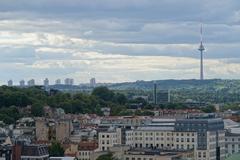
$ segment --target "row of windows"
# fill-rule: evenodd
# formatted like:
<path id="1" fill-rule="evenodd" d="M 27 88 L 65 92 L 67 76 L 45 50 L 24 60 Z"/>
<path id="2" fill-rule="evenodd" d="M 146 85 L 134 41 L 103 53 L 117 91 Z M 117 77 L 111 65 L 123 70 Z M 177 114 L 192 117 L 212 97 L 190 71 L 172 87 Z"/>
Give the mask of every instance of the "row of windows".
<path id="1" fill-rule="evenodd" d="M 225 141 L 234 141 L 232 142 L 236 141 L 240 141 L 240 138 L 236 138 L 228 139 L 226 137 Z"/>
<path id="2" fill-rule="evenodd" d="M 200 157 L 206 158 L 206 152 L 198 152 L 198 158 L 202 158 Z"/>
<path id="3" fill-rule="evenodd" d="M 179 139 L 181 138 L 176 138 L 176 142 L 195 142 L 195 139 L 193 138 L 183 138 Z M 159 141 L 159 140 L 163 141 L 166 139 L 162 138 L 158 138 L 160 137 L 155 138 L 151 137 L 146 137 L 145 140 L 148 141 L 153 141 L 154 140 Z M 138 140 L 143 140 L 143 138 L 141 137 L 135 137 L 136 142 Z M 175 139 L 171 138 L 166 138 L 167 141 L 172 141 Z M 129 141 L 135 140 L 132 138 L 127 138 L 128 142 Z"/>
<path id="4" fill-rule="evenodd" d="M 79 152 L 79 155 L 85 156 L 84 155 L 86 156 L 90 154 L 89 152 Z"/>
<path id="5" fill-rule="evenodd" d="M 139 158 L 131 157 L 133 158 L 127 157 L 126 156 L 125 160 L 153 160 L 153 158 Z"/>
<path id="6" fill-rule="evenodd" d="M 107 134 L 108 135 L 102 134 L 103 135 L 100 137 L 104 138 L 111 138 L 111 135 Z M 117 135 L 113 134 L 115 135 L 112 135 L 113 138 L 117 137 Z"/>
<path id="7" fill-rule="evenodd" d="M 140 148 L 144 147 L 149 148 L 157 148 L 170 147 L 174 147 L 174 144 L 167 144 L 165 147 L 164 144 L 156 144 L 156 146 L 155 146 L 152 144 L 146 144 L 145 146 L 141 143 L 139 144 L 135 144 L 136 149 L 137 148 L 140 147 Z M 194 149 L 194 145 L 189 145 L 189 144 L 184 147 L 183 143 L 182 145 L 177 144 L 176 147 L 176 149 Z"/>
<path id="8" fill-rule="evenodd" d="M 190 139 L 191 138 L 186 138 L 186 142 L 191 142 L 189 141 L 194 142 L 195 142 L 195 139 L 194 138 Z M 181 142 L 185 142 L 185 139 L 184 138 L 178 139 L 180 138 L 176 138 L 176 142 L 180 142 L 181 139 Z"/>
<path id="9" fill-rule="evenodd" d="M 196 134 L 192 133 L 186 133 L 188 134 L 180 133 L 176 133 L 176 136 L 185 136 L 185 135 L 189 136 L 193 136 Z M 148 136 L 153 136 L 154 135 L 154 132 L 146 132 L 145 135 Z M 162 135 L 160 136 L 164 136 L 164 133 L 162 131 L 161 133 L 157 132 L 155 134 L 157 136 Z M 135 132 L 136 137 L 138 135 L 142 136 L 144 134 L 141 132 Z M 169 136 L 173 136 L 174 134 L 174 132 L 168 133 L 170 132 L 166 133 L 165 134 L 165 135 Z M 126 134 L 129 135 L 133 135 L 131 134 Z"/>
<path id="10" fill-rule="evenodd" d="M 103 145 L 102 150 L 103 151 L 109 150 L 109 147 L 104 147 Z"/>
<path id="11" fill-rule="evenodd" d="M 240 144 L 235 144 L 237 145 L 232 144 L 232 146 L 231 144 L 232 148 L 236 148 L 238 145 L 238 148 L 240 148 Z M 227 148 L 231 147 L 229 145 L 225 145 L 226 149 Z"/>

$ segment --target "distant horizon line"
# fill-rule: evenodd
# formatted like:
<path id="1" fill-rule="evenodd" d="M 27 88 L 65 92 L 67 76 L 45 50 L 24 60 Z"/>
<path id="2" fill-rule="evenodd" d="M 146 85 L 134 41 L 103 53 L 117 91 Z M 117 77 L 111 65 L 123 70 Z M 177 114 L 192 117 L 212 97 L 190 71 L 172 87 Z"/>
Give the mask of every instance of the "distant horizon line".
<path id="1" fill-rule="evenodd" d="M 165 79 L 149 80 L 142 80 L 130 81 L 114 82 L 96 82 L 95 84 L 101 85 L 102 84 L 114 84 L 129 83 L 146 82 L 153 82 L 153 83 L 157 81 L 203 81 L 220 80 L 230 80 L 228 81 L 240 80 L 240 78 L 238 79 L 231 79 L 223 78 L 225 79 L 219 78 L 211 78 L 207 79 L 202 79 L 204 80 L 198 79 Z M 52 83 L 51 85 L 51 82 L 48 86 L 60 85 L 73 86 L 89 85 L 91 83 L 87 82 L 83 83 L 78 83 L 70 85 L 71 84 L 65 84 L 63 80 L 63 83 L 58 84 L 56 83 Z M 44 86 L 43 80 L 41 84 L 39 83 L 34 84 L 33 86 Z M 17 84 L 12 83 L 14 84 L 11 86 L 21 86 L 19 82 L 23 80 L 19 80 Z M 11 81 L 9 80 L 5 83 L 7 84 L 1 84 L 0 86 L 8 86 L 8 81 Z M 24 85 L 25 87 L 30 86 L 27 83 Z M 36 80 L 34 79 L 31 79 L 24 81 L 27 82 L 31 80 Z M 12 81 L 14 82 L 13 79 Z"/>

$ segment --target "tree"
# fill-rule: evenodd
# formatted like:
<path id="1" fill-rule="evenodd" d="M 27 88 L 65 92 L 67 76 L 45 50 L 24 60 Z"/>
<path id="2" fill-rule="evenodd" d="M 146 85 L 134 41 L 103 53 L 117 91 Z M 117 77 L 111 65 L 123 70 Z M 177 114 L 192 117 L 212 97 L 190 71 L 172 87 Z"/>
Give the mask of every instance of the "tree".
<path id="1" fill-rule="evenodd" d="M 114 97 L 114 102 L 115 102 L 121 105 L 125 105 L 127 103 L 127 99 L 125 95 L 120 93 L 117 93 Z"/>
<path id="2" fill-rule="evenodd" d="M 36 103 L 32 105 L 31 110 L 32 115 L 36 117 L 39 117 L 43 116 L 44 112 L 43 107 L 44 106 L 39 103 Z"/>
<path id="3" fill-rule="evenodd" d="M 12 124 L 16 122 L 15 121 L 19 119 L 19 117 L 20 119 L 22 115 L 18 112 L 17 107 L 13 106 L 11 106 L 7 108 L 1 108 L 0 111 L 0 121 L 1 119 L 4 123 L 8 124 Z"/>
<path id="4" fill-rule="evenodd" d="M 97 158 L 97 160 L 115 160 L 115 157 L 114 159 L 112 153 L 107 153 L 109 154 L 102 155 Z"/>
<path id="5" fill-rule="evenodd" d="M 106 87 L 99 87 L 95 88 L 92 92 L 92 96 L 93 95 L 105 101 L 112 101 L 114 96 L 114 92 L 110 90 Z"/>
<path id="6" fill-rule="evenodd" d="M 213 105 L 209 105 L 205 107 L 201 110 L 206 113 L 211 113 L 216 112 L 216 110 L 214 106 Z"/>
<path id="7" fill-rule="evenodd" d="M 54 140 L 49 148 L 49 155 L 55 157 L 60 157 L 64 156 L 64 149 L 59 142 L 55 141 Z"/>

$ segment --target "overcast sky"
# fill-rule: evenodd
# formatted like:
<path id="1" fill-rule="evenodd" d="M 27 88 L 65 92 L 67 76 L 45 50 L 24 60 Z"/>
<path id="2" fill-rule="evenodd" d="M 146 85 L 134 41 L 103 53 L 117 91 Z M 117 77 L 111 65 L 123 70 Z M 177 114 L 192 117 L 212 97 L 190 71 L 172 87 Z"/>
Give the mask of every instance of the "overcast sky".
<path id="1" fill-rule="evenodd" d="M 7 80 L 12 79 L 16 85 L 22 79 L 27 80 L 34 78 L 40 85 L 47 76 L 52 84 L 58 78 L 74 78 L 77 84 L 88 82 L 91 77 L 96 77 L 98 82 L 117 82 L 141 80 L 172 79 L 199 79 L 199 54 L 198 49 L 200 37 L 199 33 L 201 21 L 203 25 L 204 43 L 206 50 L 204 57 L 204 70 L 206 78 L 240 79 L 240 0 L 235 0 L 0 0 L 0 83 L 5 85 Z"/>

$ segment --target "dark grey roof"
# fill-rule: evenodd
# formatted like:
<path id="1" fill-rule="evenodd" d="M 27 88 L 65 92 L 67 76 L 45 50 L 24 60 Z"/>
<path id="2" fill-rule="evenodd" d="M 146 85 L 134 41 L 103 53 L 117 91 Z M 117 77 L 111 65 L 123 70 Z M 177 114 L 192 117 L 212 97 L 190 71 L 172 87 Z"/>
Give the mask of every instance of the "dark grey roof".
<path id="1" fill-rule="evenodd" d="M 45 145 L 36 145 L 30 144 L 32 145 L 27 145 L 23 146 L 22 150 L 22 154 L 20 155 L 25 156 L 42 156 L 50 154 L 48 152 L 48 147 Z"/>

